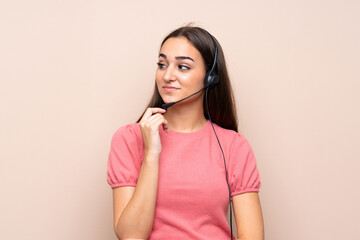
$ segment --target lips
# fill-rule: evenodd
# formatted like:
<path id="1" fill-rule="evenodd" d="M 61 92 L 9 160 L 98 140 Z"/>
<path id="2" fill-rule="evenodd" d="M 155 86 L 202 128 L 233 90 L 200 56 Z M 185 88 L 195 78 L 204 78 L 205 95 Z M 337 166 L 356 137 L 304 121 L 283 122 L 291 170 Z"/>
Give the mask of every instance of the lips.
<path id="1" fill-rule="evenodd" d="M 165 92 L 173 92 L 179 89 L 179 88 L 168 86 L 164 86 L 163 88 Z"/>

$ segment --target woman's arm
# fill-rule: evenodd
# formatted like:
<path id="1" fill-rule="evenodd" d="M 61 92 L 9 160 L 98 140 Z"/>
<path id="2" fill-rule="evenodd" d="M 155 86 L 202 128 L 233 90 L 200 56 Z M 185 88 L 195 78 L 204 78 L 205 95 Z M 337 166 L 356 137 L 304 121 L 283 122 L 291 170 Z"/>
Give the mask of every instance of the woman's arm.
<path id="1" fill-rule="evenodd" d="M 264 240 L 264 226 L 262 213 L 259 196 L 257 192 L 248 192 L 250 193 L 245 193 L 237 195 L 232 197 L 232 200 L 237 228 L 237 232 L 238 240 Z"/>
<path id="2" fill-rule="evenodd" d="M 158 182 L 158 166 L 157 159 L 151 159 L 151 157 L 145 157 L 140 172 L 136 187 L 121 187 L 113 189 L 114 219 L 114 226 L 117 237 L 122 240 L 129 239 L 147 239 L 151 233 L 155 211 L 155 207 Z"/>
<path id="3" fill-rule="evenodd" d="M 148 108 L 145 112 L 139 124 L 144 142 L 144 157 L 137 181 L 136 187 L 121 187 L 113 189 L 114 213 L 114 226 L 117 237 L 122 240 L 125 239 L 147 239 L 152 231 L 155 209 L 158 184 L 158 178 L 159 158 L 161 150 L 161 144 L 159 132 L 159 128 L 162 124 L 166 130 L 167 128 L 167 122 L 162 115 L 165 111 L 165 110 L 158 108 Z"/>

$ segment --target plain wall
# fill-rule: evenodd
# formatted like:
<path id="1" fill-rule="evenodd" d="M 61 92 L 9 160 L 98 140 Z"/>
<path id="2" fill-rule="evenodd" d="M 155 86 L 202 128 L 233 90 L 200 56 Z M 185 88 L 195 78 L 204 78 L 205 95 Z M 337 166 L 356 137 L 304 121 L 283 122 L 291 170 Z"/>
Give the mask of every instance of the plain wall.
<path id="1" fill-rule="evenodd" d="M 0 162 L 0 239 L 62 240 L 67 239 L 117 239 L 113 233 L 112 192 L 106 181 L 107 161 L 112 134 L 122 125 L 136 121 L 144 109 L 152 93 L 158 49 L 162 38 L 172 30 L 190 22 L 207 29 L 217 38 L 223 47 L 236 98 L 240 123 L 240 131 L 249 141 L 256 156 L 262 183 L 260 191 L 267 240 L 317 240 L 360 239 L 359 221 L 360 217 L 359 169 L 360 77 L 360 6 L 359 1 L 322 0 L 302 1 L 285 0 L 261 1 L 129 1 L 65 0 L 61 1 L 37 0 L 32 1 L 0 0 Z"/>

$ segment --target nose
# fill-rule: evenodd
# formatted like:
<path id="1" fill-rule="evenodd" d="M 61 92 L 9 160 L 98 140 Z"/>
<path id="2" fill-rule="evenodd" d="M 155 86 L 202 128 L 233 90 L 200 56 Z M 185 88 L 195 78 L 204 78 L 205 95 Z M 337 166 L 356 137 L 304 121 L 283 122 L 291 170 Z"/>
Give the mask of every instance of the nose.
<path id="1" fill-rule="evenodd" d="M 171 65 L 167 67 L 166 70 L 165 74 L 164 75 L 164 80 L 168 81 L 172 81 L 176 80 L 176 77 L 175 70 Z"/>

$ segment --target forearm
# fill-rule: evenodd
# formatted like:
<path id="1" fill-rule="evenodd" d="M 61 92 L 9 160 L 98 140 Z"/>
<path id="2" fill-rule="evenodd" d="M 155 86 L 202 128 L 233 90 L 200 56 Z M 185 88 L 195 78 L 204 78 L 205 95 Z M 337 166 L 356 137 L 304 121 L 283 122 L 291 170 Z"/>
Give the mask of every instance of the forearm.
<path id="1" fill-rule="evenodd" d="M 263 240 L 264 240 L 263 236 L 262 238 L 236 238 L 236 240 L 256 240 L 254 239 L 258 240 L 256 239 Z"/>
<path id="2" fill-rule="evenodd" d="M 235 239 L 237 240 L 264 240 L 264 235 L 257 235 L 259 236 L 249 237 L 241 237 Z"/>
<path id="3" fill-rule="evenodd" d="M 158 160 L 159 156 L 157 155 L 146 154 L 142 164 L 134 194 L 121 215 L 116 228 L 116 235 L 121 239 L 135 238 L 138 239 L 147 239 L 151 232 L 154 218 L 158 184 Z"/>
<path id="4" fill-rule="evenodd" d="M 258 231 L 252 234 L 248 234 L 245 236 L 246 235 L 241 236 L 241 235 L 239 236 L 238 234 L 238 238 L 235 239 L 238 240 L 264 240 L 264 233 L 263 229 Z"/>
<path id="5" fill-rule="evenodd" d="M 262 228 L 257 231 L 252 232 L 254 233 L 242 234 L 242 235 L 238 233 L 238 238 L 235 239 L 238 240 L 262 240 L 266 239 L 264 237 L 264 231 L 263 226 L 261 226 Z"/>

